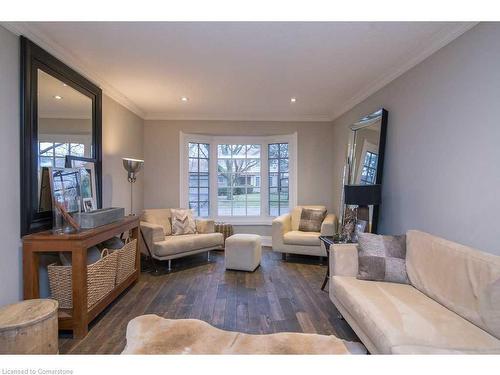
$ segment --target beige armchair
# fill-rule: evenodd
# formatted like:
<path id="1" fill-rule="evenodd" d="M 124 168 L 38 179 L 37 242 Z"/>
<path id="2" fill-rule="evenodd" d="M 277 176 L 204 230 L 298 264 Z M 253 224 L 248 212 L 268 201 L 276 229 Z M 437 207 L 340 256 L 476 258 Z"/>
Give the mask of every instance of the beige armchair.
<path id="1" fill-rule="evenodd" d="M 327 256 L 326 249 L 319 239 L 319 235 L 325 235 L 332 236 L 336 233 L 337 227 L 337 217 L 333 214 L 328 214 L 324 220 L 321 227 L 321 232 L 305 232 L 299 231 L 299 226 L 301 214 L 303 208 L 322 209 L 326 208 L 323 206 L 297 206 L 289 213 L 281 216 L 273 220 L 272 225 L 272 251 L 281 252 L 285 258 L 287 253 L 307 255 L 318 256 Z"/>
<path id="2" fill-rule="evenodd" d="M 171 216 L 170 209 L 149 209 L 144 211 L 141 223 L 141 231 L 143 235 L 143 240 L 141 244 L 141 251 L 157 260 L 168 260 L 168 267 L 171 271 L 171 260 L 203 252 L 206 252 L 209 260 L 209 250 L 218 250 L 223 249 L 224 243 L 224 239 L 222 233 L 215 233 L 214 224 L 213 220 L 196 219 L 196 234 L 176 235 L 172 235 L 171 226 Z"/>

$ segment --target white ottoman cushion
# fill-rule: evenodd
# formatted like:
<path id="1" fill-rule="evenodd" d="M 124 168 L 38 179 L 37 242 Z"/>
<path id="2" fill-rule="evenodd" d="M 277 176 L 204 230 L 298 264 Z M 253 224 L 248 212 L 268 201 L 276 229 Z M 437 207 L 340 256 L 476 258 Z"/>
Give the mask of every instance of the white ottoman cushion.
<path id="1" fill-rule="evenodd" d="M 257 268 L 261 260 L 261 238 L 259 235 L 251 234 L 235 234 L 226 239 L 225 246 L 225 268 L 234 270 L 253 271 Z"/>

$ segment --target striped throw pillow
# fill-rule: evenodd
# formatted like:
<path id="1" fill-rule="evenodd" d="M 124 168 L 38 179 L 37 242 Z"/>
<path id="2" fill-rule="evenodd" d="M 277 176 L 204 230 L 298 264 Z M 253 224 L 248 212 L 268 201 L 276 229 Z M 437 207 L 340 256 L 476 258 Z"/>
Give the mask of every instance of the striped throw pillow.
<path id="1" fill-rule="evenodd" d="M 196 232 L 196 226 L 195 221 L 192 214 L 192 211 L 188 209 L 171 209 L 172 233 L 172 235 L 176 235 L 195 234 Z"/>

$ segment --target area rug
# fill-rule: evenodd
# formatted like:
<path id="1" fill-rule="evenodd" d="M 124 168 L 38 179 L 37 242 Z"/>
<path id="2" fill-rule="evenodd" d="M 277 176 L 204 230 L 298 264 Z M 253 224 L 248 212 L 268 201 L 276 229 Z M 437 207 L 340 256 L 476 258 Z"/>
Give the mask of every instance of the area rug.
<path id="1" fill-rule="evenodd" d="M 366 348 L 360 343 L 342 340 L 332 335 L 307 334 L 303 333 L 281 333 L 258 335 L 221 330 L 203 321 L 194 319 L 167 319 L 154 315 L 144 315 L 131 320 L 128 325 L 126 334 L 127 344 L 122 354 L 366 354 Z"/>

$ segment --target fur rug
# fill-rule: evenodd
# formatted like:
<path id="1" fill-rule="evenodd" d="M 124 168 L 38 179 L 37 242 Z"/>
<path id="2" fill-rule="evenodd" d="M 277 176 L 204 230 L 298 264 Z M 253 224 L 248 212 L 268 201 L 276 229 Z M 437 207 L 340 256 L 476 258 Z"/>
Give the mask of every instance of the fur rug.
<path id="1" fill-rule="evenodd" d="M 131 320 L 128 325 L 126 334 L 127 344 L 122 354 L 366 354 L 366 348 L 360 343 L 345 341 L 333 336 L 298 333 L 281 333 L 262 335 L 256 335 L 220 330 L 203 321 L 194 319 L 167 319 L 154 315 L 144 315 Z"/>

